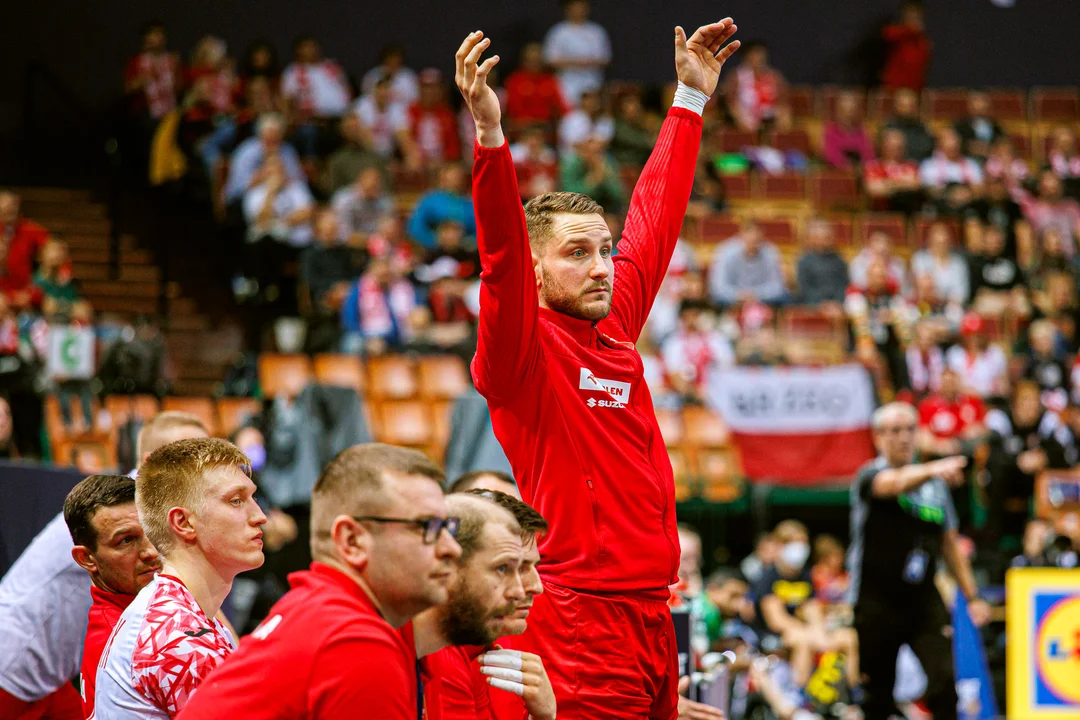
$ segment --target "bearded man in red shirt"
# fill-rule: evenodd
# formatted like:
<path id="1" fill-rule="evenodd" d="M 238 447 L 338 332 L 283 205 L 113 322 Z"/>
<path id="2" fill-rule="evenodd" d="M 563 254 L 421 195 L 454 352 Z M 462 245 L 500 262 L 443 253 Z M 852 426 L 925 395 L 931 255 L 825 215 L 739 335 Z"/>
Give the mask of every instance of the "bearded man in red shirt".
<path id="1" fill-rule="evenodd" d="M 536 599 L 528 627 L 516 647 L 545 659 L 561 718 L 676 718 L 678 671 L 673 623 L 666 602 L 680 562 L 672 471 L 635 346 L 672 255 L 687 207 L 701 141 L 702 109 L 717 85 L 721 68 L 740 43 L 724 44 L 737 29 L 730 18 L 699 28 L 688 41 L 681 27 L 673 32 L 679 85 L 654 151 L 635 188 L 617 253 L 601 207 L 586 195 L 549 192 L 530 201 L 522 212 L 513 161 L 502 131 L 500 102 L 486 81 L 499 56 L 479 62 L 490 43 L 479 30 L 466 37 L 456 56 L 456 80 L 475 122 L 474 201 L 482 266 L 478 349 L 471 368 L 476 388 L 488 400 L 494 432 L 505 450 L 525 500 L 552 524 L 540 545 L 545 593 Z"/>

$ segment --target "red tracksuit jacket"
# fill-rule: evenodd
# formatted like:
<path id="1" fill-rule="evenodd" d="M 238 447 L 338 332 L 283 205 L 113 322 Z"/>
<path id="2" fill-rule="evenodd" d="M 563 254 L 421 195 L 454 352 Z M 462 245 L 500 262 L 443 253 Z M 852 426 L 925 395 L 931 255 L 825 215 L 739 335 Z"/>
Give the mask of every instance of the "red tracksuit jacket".
<path id="1" fill-rule="evenodd" d="M 701 138 L 702 118 L 690 110 L 671 108 L 654 150 L 635 188 L 614 263 L 612 311 L 603 321 L 592 323 L 539 307 L 524 215 L 509 149 L 475 147 L 473 194 L 482 266 L 478 349 L 471 368 L 476 388 L 488 400 L 494 432 L 506 453 L 524 497 L 549 521 L 552 530 L 541 539 L 542 571 L 547 581 L 578 590 L 612 592 L 664 588 L 675 581 L 680 555 L 676 526 L 673 474 L 635 344 L 648 315 L 680 233 L 691 190 Z"/>

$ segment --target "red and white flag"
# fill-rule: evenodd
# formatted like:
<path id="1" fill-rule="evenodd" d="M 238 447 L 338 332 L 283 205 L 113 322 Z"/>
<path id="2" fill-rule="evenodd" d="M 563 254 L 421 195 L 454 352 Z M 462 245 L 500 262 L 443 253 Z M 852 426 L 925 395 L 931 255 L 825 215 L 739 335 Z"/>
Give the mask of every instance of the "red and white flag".
<path id="1" fill-rule="evenodd" d="M 871 416 L 876 406 L 871 380 L 866 370 L 857 364 L 823 368 L 795 367 L 736 367 L 718 372 L 709 384 L 708 403 L 722 416 L 732 432 L 741 455 L 743 470 L 749 479 L 804 485 L 850 478 L 863 463 L 875 456 L 870 429 Z"/>

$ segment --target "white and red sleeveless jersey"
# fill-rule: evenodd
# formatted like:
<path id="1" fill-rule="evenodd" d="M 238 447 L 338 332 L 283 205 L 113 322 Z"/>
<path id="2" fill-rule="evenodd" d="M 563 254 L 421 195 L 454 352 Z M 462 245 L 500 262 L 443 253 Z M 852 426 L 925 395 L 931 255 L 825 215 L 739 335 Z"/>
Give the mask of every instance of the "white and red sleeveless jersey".
<path id="1" fill-rule="evenodd" d="M 106 646 L 97 671 L 95 711 L 91 718 L 114 720 L 174 717 L 187 702 L 197 687 L 236 647 L 232 634 L 218 621 L 207 617 L 183 583 L 173 576 L 160 574 L 141 591 L 122 615 Z"/>

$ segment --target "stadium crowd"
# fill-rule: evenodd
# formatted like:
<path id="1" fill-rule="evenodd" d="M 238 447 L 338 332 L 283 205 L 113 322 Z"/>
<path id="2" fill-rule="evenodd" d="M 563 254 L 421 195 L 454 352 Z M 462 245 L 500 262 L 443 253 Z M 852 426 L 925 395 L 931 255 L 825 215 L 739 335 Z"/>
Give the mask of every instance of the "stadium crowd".
<path id="1" fill-rule="evenodd" d="M 824 120 L 807 117 L 803 98 L 770 63 L 766 42 L 747 42 L 704 112 L 704 138 L 686 222 L 637 348 L 658 410 L 710 406 L 709 388 L 718 371 L 735 366 L 863 364 L 881 405 L 898 399 L 917 406 L 917 450 L 923 459 L 969 457 L 967 483 L 951 492 L 980 586 L 1000 586 L 1007 566 L 1076 566 L 1080 528 L 1031 517 L 1036 475 L 1080 463 L 1080 156 L 1076 122 L 1044 127 L 1039 149 L 1007 128 L 984 89 L 967 92 L 954 122 L 931 116 L 924 91 L 930 48 L 918 3 L 908 3 L 882 34 L 890 48 L 879 91 L 831 91 L 813 99 Z M 373 446 L 336 455 L 301 439 L 307 476 L 280 482 L 263 471 L 315 412 L 293 396 L 266 396 L 264 410 L 231 429 L 234 446 L 208 439 L 132 449 L 130 466 L 145 462 L 133 484 L 99 474 L 117 469 L 87 455 L 70 458 L 90 477 L 70 495 L 63 514 L 96 588 L 133 596 L 147 582 L 208 633 L 182 648 L 210 663 L 184 681 L 197 682 L 226 655 L 233 655 L 183 714 L 192 685 L 171 687 L 147 668 L 147 685 L 96 691 L 113 703 L 147 703 L 162 717 L 256 716 L 227 702 L 234 691 L 260 684 L 282 703 L 337 710 L 381 697 L 387 717 L 407 716 L 402 697 L 439 698 L 445 710 L 460 693 L 488 713 L 446 717 L 555 716 L 543 658 L 513 650 L 535 593 L 536 535 L 547 531 L 543 518 L 519 500 L 512 479 L 491 471 L 480 492 L 462 493 L 478 476 L 465 476 L 443 497 L 444 472 L 419 454 Z M 146 149 L 153 183 L 182 181 L 209 196 L 233 270 L 232 292 L 262 340 L 284 318 L 302 317 L 303 333 L 277 350 L 363 356 L 473 354 L 476 348 L 481 266 L 469 171 L 475 132 L 470 110 L 451 99 L 451 83 L 439 68 L 411 69 L 401 46 L 387 46 L 374 69 L 341 68 L 312 36 L 298 38 L 286 63 L 272 44 L 256 43 L 238 60 L 217 36 L 203 37 L 184 62 L 169 46 L 165 27 L 151 23 L 124 74 L 131 132 Z M 788 519 L 760 537 L 751 556 L 703 576 L 717 555 L 689 525 L 678 528 L 683 554 L 670 605 L 693 609 L 697 670 L 712 653 L 733 652 L 731 717 L 825 717 L 860 700 L 844 543 Z M 492 73 L 523 201 L 553 189 L 584 193 L 599 202 L 613 237 L 619 238 L 635 181 L 654 146 L 676 86 L 654 90 L 604 79 L 612 43 L 583 0 L 568 0 L 565 19 L 522 50 L 518 65 L 501 81 Z M 95 326 L 94 312 L 79 292 L 63 240 L 20 213 L 17 194 L 0 192 L 0 457 L 40 457 L 43 395 L 53 395 L 73 432 L 102 427 L 89 395 L 112 387 L 107 378 L 70 381 L 49 371 L 48 326 Z M 185 506 L 207 469 L 229 470 L 249 515 L 218 518 L 223 528 L 187 528 L 140 505 L 139 553 L 129 549 L 126 585 L 103 583 L 101 510 L 131 507 L 136 487 L 163 486 L 161 476 L 184 480 L 154 507 Z M 306 602 L 333 605 L 364 619 L 358 627 L 316 628 L 289 621 Z M 266 673 L 319 632 L 327 654 L 313 641 L 289 659 L 326 679 L 307 689 Z M 153 354 L 153 328 L 95 323 L 100 348 L 137 338 Z M 911 656 L 902 656 L 898 697 L 917 706 L 927 679 Z M 805 186 L 837 176 L 856 190 L 837 204 L 806 202 Z M 249 528 L 260 538 L 217 551 L 208 539 Z M 195 428 L 199 421 L 166 413 L 141 430 Z M 996 622 L 983 631 L 992 658 L 1004 656 L 1004 629 Z M 386 501 L 376 509 L 348 503 L 361 482 Z M 360 577 L 377 605 L 344 590 L 340 576 Z M 373 642 L 385 656 L 363 667 L 349 659 Z M 423 507 L 427 526 L 397 527 L 392 521 Z M 769 178 L 796 183 L 797 194 L 768 194 Z M 371 635 L 376 609 L 394 626 L 394 633 Z M 185 595 L 200 571 L 220 583 Z M 680 717 L 710 717 L 705 709 L 684 703 Z M 248 638 L 239 645 L 217 608 Z M 287 595 L 288 573 L 307 572 Z"/>

